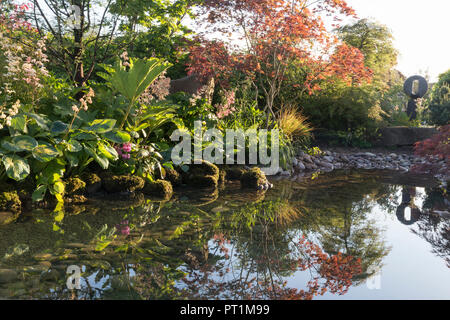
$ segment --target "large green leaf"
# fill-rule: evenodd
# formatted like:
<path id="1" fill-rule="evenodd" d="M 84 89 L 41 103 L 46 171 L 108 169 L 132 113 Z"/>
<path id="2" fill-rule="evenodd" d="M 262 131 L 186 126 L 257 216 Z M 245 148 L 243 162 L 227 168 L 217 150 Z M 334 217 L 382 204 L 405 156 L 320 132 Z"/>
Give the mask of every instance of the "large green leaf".
<path id="1" fill-rule="evenodd" d="M 12 144 L 14 144 L 21 151 L 31 151 L 36 147 L 38 146 L 38 142 L 32 137 L 24 135 L 20 136 L 17 136 L 13 138 L 12 139 Z"/>
<path id="2" fill-rule="evenodd" d="M 131 136 L 127 133 L 122 131 L 113 131 L 103 134 L 103 136 L 104 138 L 112 142 L 121 144 L 129 142 L 131 140 Z"/>
<path id="3" fill-rule="evenodd" d="M 5 150 L 9 152 L 18 152 L 23 151 L 20 148 L 9 141 L 8 140 L 10 139 L 6 139 L 1 142 L 1 147 Z"/>
<path id="4" fill-rule="evenodd" d="M 135 101 L 161 74 L 172 65 L 157 58 L 151 58 L 149 59 L 130 59 L 130 66 L 128 70 L 120 63 L 117 61 L 113 68 L 103 66 L 109 74 L 99 73 L 99 75 L 109 82 L 112 86 L 115 89 L 131 101 Z"/>
<path id="5" fill-rule="evenodd" d="M 27 161 L 24 159 L 16 155 L 5 155 L 2 160 L 6 170 L 7 176 L 12 179 L 18 181 L 24 180 L 30 173 L 30 167 Z"/>
<path id="6" fill-rule="evenodd" d="M 112 119 L 98 119 L 93 121 L 89 127 L 83 129 L 90 131 L 101 134 L 109 132 L 113 130 L 115 125 L 116 125 L 116 120 Z"/>
<path id="7" fill-rule="evenodd" d="M 60 133 L 64 133 L 68 130 L 69 126 L 69 125 L 63 122 L 59 121 L 54 121 L 50 129 L 51 133 L 55 135 L 62 134 Z"/>
<path id="8" fill-rule="evenodd" d="M 49 131 L 49 125 L 50 127 L 51 121 L 44 115 L 40 115 L 33 113 L 27 113 L 27 116 L 35 120 L 37 124 L 41 129 Z"/>
<path id="9" fill-rule="evenodd" d="M 72 136 L 73 139 L 80 141 L 93 141 L 98 140 L 98 136 L 96 134 L 88 132 L 80 131 L 82 132 L 77 133 L 73 135 Z"/>
<path id="10" fill-rule="evenodd" d="M 76 140 L 75 140 L 72 139 L 68 141 L 67 146 L 67 150 L 74 153 L 82 151 L 83 149 L 82 145 Z"/>
<path id="11" fill-rule="evenodd" d="M 38 202 L 43 200 L 45 196 L 47 190 L 47 186 L 45 185 L 39 185 L 36 190 L 33 192 L 32 197 L 33 202 Z"/>
<path id="12" fill-rule="evenodd" d="M 86 152 L 105 170 L 108 169 L 109 165 L 109 161 L 106 157 L 102 155 L 98 155 L 95 150 L 95 146 L 90 146 L 86 144 L 84 146 Z"/>
<path id="13" fill-rule="evenodd" d="M 98 147 L 99 154 L 105 157 L 110 160 L 116 161 L 117 160 L 119 156 L 116 150 L 112 147 L 108 145 L 105 145 L 99 142 Z"/>
<path id="14" fill-rule="evenodd" d="M 49 162 L 48 162 L 46 167 L 42 171 L 38 180 L 38 183 L 41 184 L 51 185 L 55 183 L 61 179 L 64 175 L 66 163 L 63 158 L 57 158 Z"/>
<path id="15" fill-rule="evenodd" d="M 72 167 L 77 167 L 79 164 L 79 159 L 76 154 L 69 152 L 65 152 L 66 159 L 69 161 L 69 165 Z"/>
<path id="16" fill-rule="evenodd" d="M 60 181 L 56 181 L 51 188 L 51 193 L 54 194 L 58 193 L 59 194 L 64 194 L 65 192 L 65 185 Z"/>
<path id="17" fill-rule="evenodd" d="M 13 117 L 12 116 L 11 123 L 11 127 L 16 130 L 19 131 L 26 133 L 27 129 L 26 124 L 26 115 L 22 114 L 20 114 Z"/>
<path id="18" fill-rule="evenodd" d="M 40 142 L 39 146 L 33 149 L 33 157 L 39 161 L 44 162 L 48 162 L 59 156 L 60 154 L 56 148 L 50 144 L 45 142 Z"/>

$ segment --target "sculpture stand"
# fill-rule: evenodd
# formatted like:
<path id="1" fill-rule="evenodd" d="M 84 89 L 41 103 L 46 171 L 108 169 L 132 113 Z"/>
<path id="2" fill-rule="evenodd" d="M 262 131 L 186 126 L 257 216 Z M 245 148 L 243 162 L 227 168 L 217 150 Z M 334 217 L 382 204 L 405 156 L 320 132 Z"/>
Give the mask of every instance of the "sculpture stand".
<path id="1" fill-rule="evenodd" d="M 412 99 L 408 101 L 407 109 L 406 112 L 408 116 L 411 121 L 417 119 L 417 101 L 416 99 Z"/>

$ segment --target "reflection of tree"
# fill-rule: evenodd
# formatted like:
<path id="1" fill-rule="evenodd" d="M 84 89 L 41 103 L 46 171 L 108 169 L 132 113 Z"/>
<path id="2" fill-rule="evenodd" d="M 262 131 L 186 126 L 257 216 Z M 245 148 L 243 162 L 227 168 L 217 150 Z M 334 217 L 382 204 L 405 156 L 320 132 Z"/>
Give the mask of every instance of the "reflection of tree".
<path id="1" fill-rule="evenodd" d="M 331 255 L 341 253 L 361 259 L 362 273 L 355 277 L 354 283 L 359 284 L 382 268 L 383 259 L 390 251 L 382 237 L 384 230 L 378 227 L 374 219 L 369 218 L 370 213 L 378 204 L 384 211 L 394 212 L 397 204 L 392 194 L 397 188 L 382 184 L 375 178 L 361 179 L 357 174 L 345 177 L 345 188 L 340 187 L 343 183 L 339 176 L 335 179 L 320 178 L 316 183 L 322 192 L 313 188 L 311 192 L 305 191 L 300 197 L 299 204 L 305 208 L 305 219 L 299 221 L 303 230 L 308 234 L 317 238 L 325 252 Z"/>
<path id="2" fill-rule="evenodd" d="M 207 264 L 198 269 L 188 268 L 188 275 L 184 280 L 187 296 L 191 298 L 207 299 L 311 299 L 317 295 L 321 295 L 328 291 L 337 294 L 344 294 L 352 283 L 352 277 L 360 272 L 360 262 L 350 257 L 346 257 L 341 254 L 335 255 L 329 255 L 323 252 L 320 247 L 309 242 L 288 229 L 289 225 L 299 217 L 299 213 L 285 201 L 276 200 L 246 206 L 242 209 L 234 213 L 223 233 L 216 233 L 212 253 L 222 255 L 222 259 L 213 265 Z M 309 272 L 311 277 L 304 289 L 289 288 L 285 279 L 298 271 Z"/>
<path id="3" fill-rule="evenodd" d="M 321 176 L 305 185 L 286 183 L 260 197 L 255 194 L 237 191 L 222 195 L 216 200 L 203 195 L 200 202 L 175 198 L 163 205 L 143 200 L 137 207 L 126 204 L 120 208 L 85 208 L 85 213 L 43 216 L 39 224 L 25 228 L 30 238 L 40 234 L 49 244 L 38 238 L 28 249 L 34 254 L 45 248 L 52 252 L 69 242 L 80 242 L 86 245 L 83 250 L 73 249 L 71 254 L 78 254 L 76 261 L 84 265 L 83 279 L 90 279 L 77 294 L 75 298 L 84 299 L 106 298 L 177 299 L 311 299 L 326 292 L 345 294 L 349 287 L 359 283 L 382 265 L 382 260 L 389 251 L 382 238 L 383 232 L 369 216 L 370 211 L 376 206 L 393 213 L 398 205 L 392 195 L 397 193 L 398 188 L 380 184 L 376 177 L 352 175 Z M 440 226 L 425 230 L 434 236 L 428 240 L 441 249 L 440 254 L 448 257 L 448 239 L 442 234 L 449 225 L 439 219 Z M 41 296 L 56 299 L 71 299 L 71 292 L 65 289 L 65 283 L 61 278 L 59 283 L 43 290 Z M 304 285 L 292 287 L 287 281 L 293 278 L 302 279 L 307 275 Z M 8 246 L 18 242 L 11 235 L 0 235 Z M 53 228 L 56 220 L 63 233 L 48 234 L 48 230 Z M 110 231 L 125 224 L 124 232 L 114 232 L 111 238 Z M 106 247 L 99 253 L 93 249 L 98 245 Z M 14 233 L 13 225 L 4 227 Z M 431 228 L 433 223 L 427 222 L 425 228 Z M 56 264 L 64 265 L 62 260 Z"/>
<path id="4" fill-rule="evenodd" d="M 440 189 L 426 189 L 427 196 L 424 202 L 423 210 L 428 212 L 421 215 L 419 220 L 415 225 L 412 231 L 431 244 L 432 248 L 432 252 L 446 261 L 448 267 L 450 268 L 450 219 L 447 217 L 441 217 L 433 212 L 433 210 L 442 210 L 447 207 L 448 200 Z"/>

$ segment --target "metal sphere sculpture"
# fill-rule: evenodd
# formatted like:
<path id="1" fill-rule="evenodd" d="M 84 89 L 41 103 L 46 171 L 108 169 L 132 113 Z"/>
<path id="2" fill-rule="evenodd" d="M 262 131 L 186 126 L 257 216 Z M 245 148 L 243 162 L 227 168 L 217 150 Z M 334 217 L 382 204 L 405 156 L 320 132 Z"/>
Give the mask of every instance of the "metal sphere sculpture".
<path id="1" fill-rule="evenodd" d="M 416 75 L 409 78 L 405 81 L 404 86 L 404 92 L 410 99 L 408 103 L 407 109 L 407 113 L 411 120 L 417 119 L 417 99 L 423 98 L 425 96 L 429 89 L 427 80 L 421 76 Z"/>

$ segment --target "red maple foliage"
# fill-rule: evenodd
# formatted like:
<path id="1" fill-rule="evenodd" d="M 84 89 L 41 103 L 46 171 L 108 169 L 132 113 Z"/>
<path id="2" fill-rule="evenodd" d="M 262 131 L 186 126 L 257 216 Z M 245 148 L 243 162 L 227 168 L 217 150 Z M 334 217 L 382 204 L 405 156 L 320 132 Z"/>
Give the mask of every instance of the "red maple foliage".
<path id="1" fill-rule="evenodd" d="M 421 142 L 416 143 L 415 148 L 415 152 L 418 156 L 429 157 L 435 156 L 442 160 L 450 161 L 450 125 L 440 127 L 440 133 L 436 135 L 431 138 Z"/>
<path id="2" fill-rule="evenodd" d="M 204 38 L 200 45 L 191 48 L 191 57 L 188 69 L 190 74 L 197 74 L 204 78 L 215 77 L 218 85 L 227 86 L 232 75 L 238 71 L 244 74 L 262 90 L 266 99 L 266 110 L 273 115 L 273 107 L 274 99 L 279 93 L 288 69 L 294 65 L 299 66 L 307 71 L 306 81 L 296 86 L 311 94 L 319 89 L 318 80 L 338 78 L 357 83 L 371 78 L 371 71 L 365 67 L 363 54 L 358 50 L 342 43 L 326 29 L 322 16 L 328 16 L 338 23 L 342 16 L 351 16 L 355 14 L 345 1 L 335 0 L 206 0 L 203 6 L 206 34 L 221 34 L 220 40 L 211 41 Z M 225 41 L 231 37 L 237 37 L 236 41 Z M 245 43 L 244 47 L 230 43 Z"/>
<path id="3" fill-rule="evenodd" d="M 20 3 L 13 3 L 6 1 L 0 0 L 0 26 L 4 27 L 4 31 L 10 32 L 19 30 L 24 31 L 30 31 L 37 32 L 37 30 L 32 27 L 31 23 L 27 21 L 26 14 L 33 8 L 33 4 L 28 2 Z"/>

